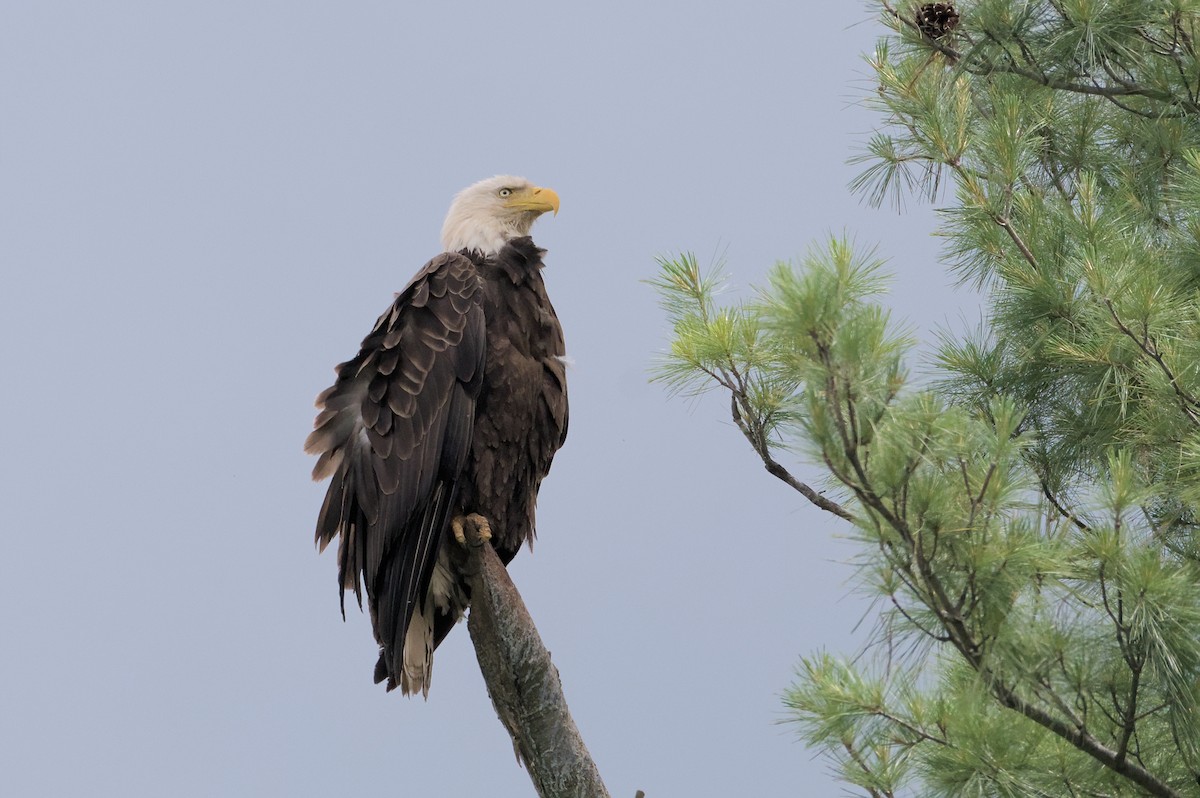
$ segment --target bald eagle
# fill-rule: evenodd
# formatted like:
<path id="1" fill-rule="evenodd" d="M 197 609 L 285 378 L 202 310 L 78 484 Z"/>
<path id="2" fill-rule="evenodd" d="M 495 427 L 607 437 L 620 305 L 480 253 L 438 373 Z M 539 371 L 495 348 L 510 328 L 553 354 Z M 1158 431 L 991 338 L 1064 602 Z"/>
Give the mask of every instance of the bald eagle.
<path id="1" fill-rule="evenodd" d="M 374 633 L 380 648 L 374 679 L 406 693 L 428 695 L 433 651 L 463 614 L 470 598 L 462 570 L 467 551 L 448 537 L 462 537 L 463 523 L 476 522 L 506 565 L 535 533 L 535 506 L 538 489 L 567 433 L 568 417 L 563 333 L 542 280 L 543 254 L 528 235 L 533 222 L 546 211 L 558 212 L 558 194 L 521 178 L 500 175 L 465 188 L 453 200 L 442 231 L 443 252 L 425 264 L 377 321 L 356 357 L 336 367 L 336 383 L 317 397 L 318 415 L 304 450 L 319 456 L 312 478 L 332 478 L 315 529 L 320 551 L 338 536 L 338 578 L 343 610 L 346 589 L 353 589 L 361 608 L 364 583 Z"/>

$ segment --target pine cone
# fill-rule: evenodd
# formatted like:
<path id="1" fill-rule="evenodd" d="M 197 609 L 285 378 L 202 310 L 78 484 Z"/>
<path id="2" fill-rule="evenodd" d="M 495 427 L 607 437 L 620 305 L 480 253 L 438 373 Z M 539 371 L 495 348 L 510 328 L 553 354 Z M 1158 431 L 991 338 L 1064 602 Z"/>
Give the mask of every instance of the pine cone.
<path id="1" fill-rule="evenodd" d="M 932 39 L 938 39 L 946 35 L 956 28 L 959 22 L 959 15 L 952 3 L 928 3 L 918 7 L 916 14 L 916 20 L 919 30 L 925 35 Z"/>

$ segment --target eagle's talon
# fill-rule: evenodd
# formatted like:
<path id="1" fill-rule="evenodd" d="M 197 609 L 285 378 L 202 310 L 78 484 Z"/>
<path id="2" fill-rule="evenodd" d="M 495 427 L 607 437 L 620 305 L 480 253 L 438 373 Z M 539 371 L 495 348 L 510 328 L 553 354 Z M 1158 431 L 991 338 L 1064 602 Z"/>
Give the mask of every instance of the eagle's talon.
<path id="1" fill-rule="evenodd" d="M 469 543 L 473 544 L 477 542 L 481 544 L 491 539 L 492 535 L 489 523 L 485 516 L 475 513 L 471 513 L 465 516 L 457 516 L 451 519 L 451 530 L 457 542 L 464 547 L 469 545 L 466 533 L 466 524 L 468 521 L 476 532 Z"/>

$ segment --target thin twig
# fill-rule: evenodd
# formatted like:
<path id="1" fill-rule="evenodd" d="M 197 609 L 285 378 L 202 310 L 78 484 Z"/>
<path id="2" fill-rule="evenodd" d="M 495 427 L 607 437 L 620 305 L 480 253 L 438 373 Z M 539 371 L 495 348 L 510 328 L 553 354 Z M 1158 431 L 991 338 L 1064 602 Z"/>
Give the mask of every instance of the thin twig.
<path id="1" fill-rule="evenodd" d="M 731 395 L 731 415 L 735 423 L 759 456 L 768 472 L 797 491 L 815 506 L 853 523 L 856 517 L 839 504 L 823 496 L 805 483 L 798 480 L 781 464 L 772 457 L 765 441 L 750 428 L 739 408 L 739 395 L 734 391 Z"/>
<path id="2" fill-rule="evenodd" d="M 1111 299 L 1105 298 L 1103 301 L 1119 330 L 1124 334 L 1148 357 L 1155 362 L 1166 377 L 1177 397 L 1181 410 L 1193 425 L 1200 426 L 1200 417 L 1197 413 L 1200 403 L 1181 388 L 1174 373 L 1166 363 L 1153 341 L 1148 335 L 1139 337 L 1121 320 Z"/>

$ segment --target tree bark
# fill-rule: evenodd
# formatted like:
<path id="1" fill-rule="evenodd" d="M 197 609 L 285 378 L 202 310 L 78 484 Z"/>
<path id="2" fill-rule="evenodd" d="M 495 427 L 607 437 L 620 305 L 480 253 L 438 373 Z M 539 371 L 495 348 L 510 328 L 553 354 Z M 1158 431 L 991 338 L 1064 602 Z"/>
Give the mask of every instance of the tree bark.
<path id="1" fill-rule="evenodd" d="M 562 690 L 559 675 L 517 590 L 492 546 L 480 540 L 475 529 L 468 529 L 469 555 L 468 569 L 471 597 L 468 627 L 487 688 L 498 716 L 511 736 L 518 758 L 525 766 L 540 798 L 611 798 L 570 714 Z"/>

